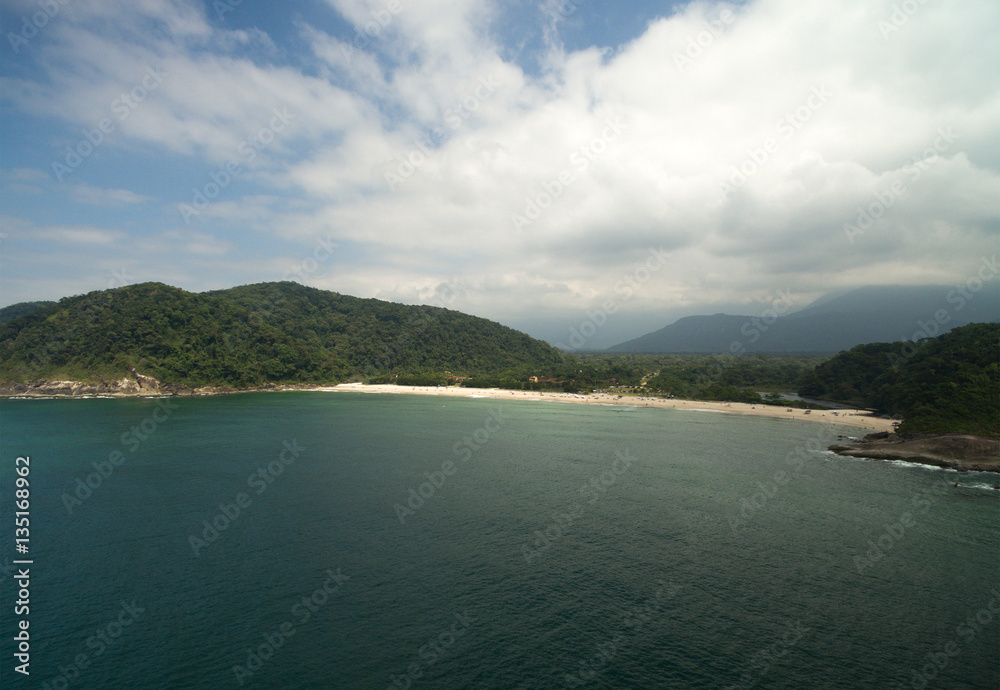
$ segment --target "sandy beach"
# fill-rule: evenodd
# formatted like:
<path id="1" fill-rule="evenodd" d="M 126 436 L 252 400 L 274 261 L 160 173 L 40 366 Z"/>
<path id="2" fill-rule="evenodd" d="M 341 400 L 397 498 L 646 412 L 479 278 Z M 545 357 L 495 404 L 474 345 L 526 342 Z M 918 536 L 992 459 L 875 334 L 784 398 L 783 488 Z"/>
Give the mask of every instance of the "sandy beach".
<path id="1" fill-rule="evenodd" d="M 879 418 L 864 410 L 807 410 L 778 406 L 652 398 L 640 396 L 621 396 L 601 393 L 583 394 L 447 387 L 414 387 L 385 384 L 379 385 L 352 383 L 329 387 L 309 389 L 322 392 L 346 392 L 380 394 L 403 394 L 512 400 L 542 401 L 559 403 L 588 404 L 673 409 L 761 416 L 855 426 L 868 432 L 893 431 L 893 420 Z"/>

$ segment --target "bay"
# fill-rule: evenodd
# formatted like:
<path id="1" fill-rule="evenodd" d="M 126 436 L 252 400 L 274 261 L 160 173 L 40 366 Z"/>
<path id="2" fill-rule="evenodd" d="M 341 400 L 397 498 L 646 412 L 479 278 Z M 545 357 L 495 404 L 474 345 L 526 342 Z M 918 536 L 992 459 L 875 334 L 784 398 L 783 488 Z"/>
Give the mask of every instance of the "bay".
<path id="1" fill-rule="evenodd" d="M 31 457 L 31 687 L 130 688 L 548 688 L 553 687 L 788 688 L 936 687 L 997 688 L 1000 677 L 1000 597 L 1000 506 L 993 476 L 836 457 L 823 449 L 850 427 L 713 413 L 535 402 L 393 395 L 282 393 L 168 400 L 0 400 L 0 448 L 2 452 L 3 564 L 13 561 L 14 458 Z M 5 577 L 3 638 L 14 637 L 14 579 Z M 16 677 L 9 657 L 0 671 L 5 685 Z"/>

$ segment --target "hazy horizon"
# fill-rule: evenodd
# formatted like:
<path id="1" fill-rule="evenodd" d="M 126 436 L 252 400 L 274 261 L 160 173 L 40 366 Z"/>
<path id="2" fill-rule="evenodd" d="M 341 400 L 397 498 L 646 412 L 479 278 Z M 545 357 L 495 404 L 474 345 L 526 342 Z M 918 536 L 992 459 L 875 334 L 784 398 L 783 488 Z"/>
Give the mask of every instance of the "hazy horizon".
<path id="1" fill-rule="evenodd" d="M 605 313 L 600 307 L 584 311 L 582 321 L 576 315 L 560 318 L 541 316 L 528 316 L 516 321 L 502 323 L 570 352 L 599 351 L 654 332 L 688 317 L 718 315 L 774 318 L 794 315 L 847 297 L 863 310 L 882 311 L 886 308 L 886 291 L 899 291 L 901 300 L 891 307 L 904 313 L 913 311 L 913 303 L 919 304 L 917 317 L 932 318 L 931 313 L 938 308 L 930 305 L 928 297 L 939 298 L 938 304 L 947 303 L 948 319 L 962 314 L 961 309 L 973 299 L 979 305 L 1000 289 L 1000 280 L 990 280 L 961 291 L 950 285 L 872 286 L 832 291 L 815 300 L 804 302 L 795 294 L 782 292 L 777 299 L 764 303 L 715 305 L 715 309 L 646 313 Z M 897 334 L 899 340 L 907 339 L 911 334 L 905 329 Z M 434 304 L 420 303 L 416 305 L 439 306 L 448 300 L 436 299 Z M 582 338 L 585 343 L 579 347 L 573 347 Z M 920 321 L 913 322 L 919 332 Z M 960 319 L 955 324 L 969 321 Z M 998 313 L 994 320 L 1000 320 Z"/>
<path id="2" fill-rule="evenodd" d="M 159 281 L 194 292 L 285 279 L 350 295 L 443 306 L 498 321 L 555 343 L 608 304 L 616 311 L 587 347 L 605 347 L 692 314 L 761 313 L 784 290 L 800 309 L 830 291 L 880 284 L 961 284 L 996 257 L 1000 209 L 1000 111 L 998 107 L 1000 5 L 982 0 L 955 6 L 885 1 L 812 5 L 776 0 L 736 3 L 636 2 L 623 9 L 579 0 L 382 2 L 293 0 L 279 12 L 250 2 L 82 0 L 54 4 L 47 15 L 31 0 L 3 4 L 2 79 L 0 289 L 5 303 L 49 299 L 138 282 Z"/>

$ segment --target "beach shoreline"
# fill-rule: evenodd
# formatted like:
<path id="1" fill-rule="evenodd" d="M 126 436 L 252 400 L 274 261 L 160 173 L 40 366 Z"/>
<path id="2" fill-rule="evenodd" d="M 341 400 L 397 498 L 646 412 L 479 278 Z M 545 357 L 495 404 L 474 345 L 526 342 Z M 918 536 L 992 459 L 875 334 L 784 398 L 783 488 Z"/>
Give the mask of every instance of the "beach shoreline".
<path id="1" fill-rule="evenodd" d="M 656 398 L 644 396 L 622 396 L 604 393 L 573 394 L 573 393 L 471 388 L 416 386 L 402 386 L 391 384 L 375 384 L 349 383 L 326 387 L 304 388 L 294 390 L 317 392 L 415 395 L 506 400 L 516 400 L 609 406 L 658 408 L 757 416 L 813 422 L 822 422 L 856 427 L 871 432 L 894 431 L 893 420 L 876 417 L 867 410 L 808 410 L 756 404 Z"/>
<path id="2" fill-rule="evenodd" d="M 894 421 L 874 416 L 870 411 L 850 409 L 830 410 L 809 410 L 771 405 L 661 398 L 603 393 L 578 394 L 553 391 L 527 391 L 519 390 L 424 386 L 403 386 L 392 384 L 347 383 L 330 386 L 285 385 L 275 384 L 245 389 L 222 387 L 208 387 L 193 389 L 182 386 L 164 386 L 154 379 L 144 377 L 138 381 L 127 381 L 113 387 L 69 381 L 42 382 L 36 386 L 10 386 L 0 389 L 0 397 L 8 399 L 92 399 L 99 398 L 122 399 L 142 397 L 197 397 L 256 393 L 311 392 L 414 395 L 601 405 L 605 406 L 659 408 L 756 416 L 844 425 L 863 429 L 868 433 L 894 430 Z"/>

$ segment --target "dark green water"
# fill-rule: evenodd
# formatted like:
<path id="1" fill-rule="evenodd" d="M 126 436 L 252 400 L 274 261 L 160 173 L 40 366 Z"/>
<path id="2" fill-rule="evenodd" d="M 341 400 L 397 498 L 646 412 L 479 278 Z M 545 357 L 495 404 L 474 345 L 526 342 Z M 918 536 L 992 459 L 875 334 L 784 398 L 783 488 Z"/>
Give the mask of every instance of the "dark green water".
<path id="1" fill-rule="evenodd" d="M 30 455 L 30 679 L 13 672 L 17 585 L 4 575 L 0 683 L 4 688 L 507 688 L 990 688 L 1000 687 L 1000 510 L 994 475 L 973 475 L 836 457 L 821 450 L 847 427 L 694 412 L 412 396 L 292 393 L 177 400 L 0 401 L 1 567 L 14 560 L 14 466 L 17 455 Z"/>

